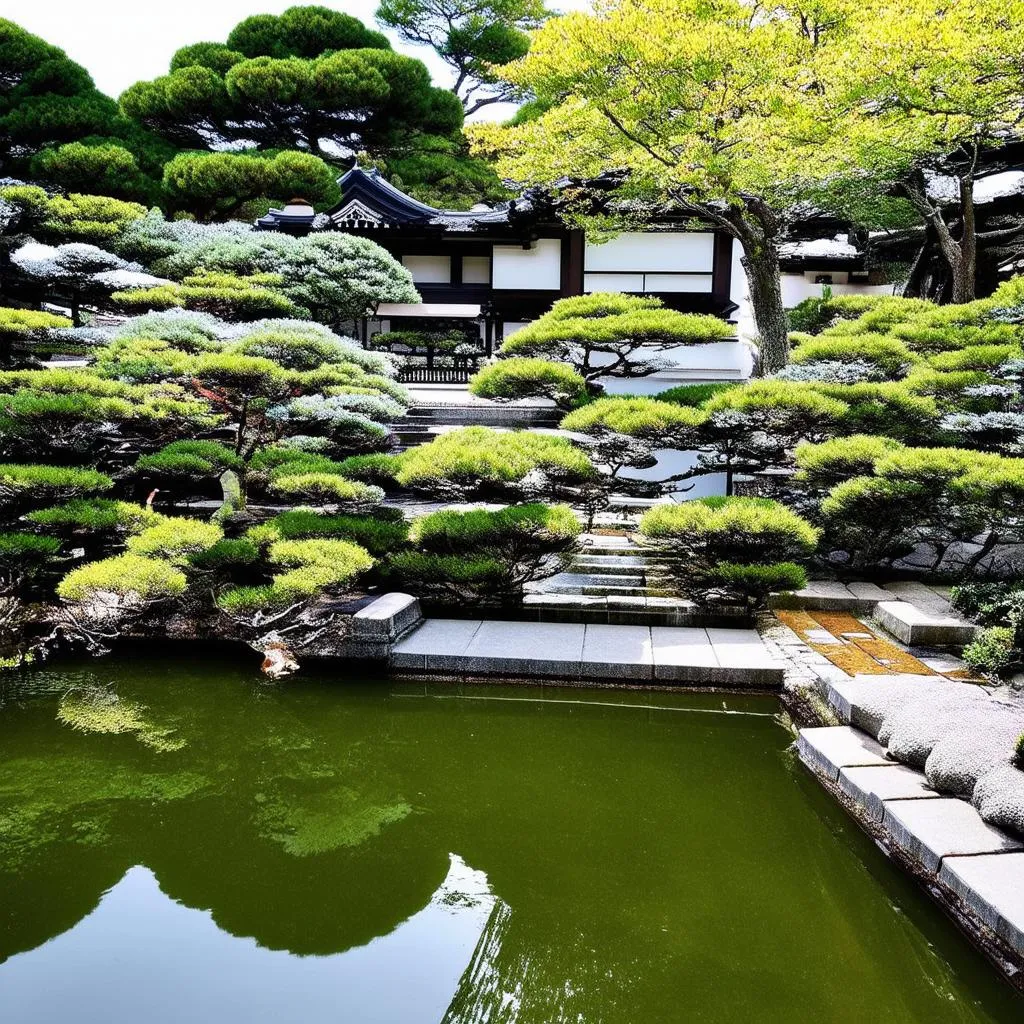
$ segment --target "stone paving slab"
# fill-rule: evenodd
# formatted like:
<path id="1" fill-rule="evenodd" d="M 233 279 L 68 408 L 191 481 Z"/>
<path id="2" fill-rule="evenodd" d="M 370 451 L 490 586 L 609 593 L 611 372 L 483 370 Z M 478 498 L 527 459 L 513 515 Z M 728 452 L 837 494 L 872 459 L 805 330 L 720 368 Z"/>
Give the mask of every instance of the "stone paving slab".
<path id="1" fill-rule="evenodd" d="M 806 728 L 800 731 L 797 744 L 798 754 L 805 764 L 832 781 L 837 781 L 842 768 L 866 766 L 886 766 L 892 763 L 885 758 L 884 748 L 873 738 L 848 726 Z"/>
<path id="2" fill-rule="evenodd" d="M 552 676 L 570 678 L 579 677 L 586 626 L 578 623 L 517 622 L 498 620 L 482 622 L 465 651 L 462 668 L 469 673 Z"/>
<path id="3" fill-rule="evenodd" d="M 480 620 L 460 620 L 428 618 L 412 633 L 403 639 L 392 649 L 391 662 L 394 667 L 405 669 L 423 669 L 427 667 L 426 659 L 429 654 L 431 660 L 430 669 L 442 670 L 447 659 L 452 659 L 452 666 L 458 663 L 473 637 L 483 624 Z"/>
<path id="4" fill-rule="evenodd" d="M 1024 957 L 1024 853 L 1014 852 L 966 857 L 952 856 L 943 859 L 939 877 L 974 913 L 977 917 L 1020 954 Z"/>
<path id="5" fill-rule="evenodd" d="M 872 820 L 881 821 L 884 816 L 885 802 L 894 799 L 928 799 L 939 798 L 939 794 L 928 787 L 924 774 L 900 764 L 891 764 L 883 766 L 865 766 L 841 768 L 838 778 L 839 788 L 855 802 L 863 807 Z"/>
<path id="6" fill-rule="evenodd" d="M 984 822 L 975 808 L 961 799 L 943 797 L 930 800 L 892 800 L 886 804 L 883 825 L 895 843 L 930 873 L 937 874 L 945 857 L 1003 853 L 1024 849 L 1024 844 Z"/>
<path id="7" fill-rule="evenodd" d="M 754 683 L 761 685 L 782 684 L 785 665 L 769 651 L 756 631 L 746 629 L 715 627 L 707 627 L 706 632 L 713 649 L 720 670 L 718 674 L 723 680 L 733 681 L 733 672 L 737 682 Z"/>
<path id="8" fill-rule="evenodd" d="M 650 627 L 637 625 L 613 625 L 587 624 L 585 634 L 581 659 L 581 675 L 585 678 L 605 679 L 614 678 L 639 681 L 652 679 L 654 663 Z"/>
<path id="9" fill-rule="evenodd" d="M 898 600 L 909 603 L 936 616 L 942 617 L 954 614 L 951 607 L 948 597 L 925 584 L 917 581 L 893 581 L 883 584 L 883 588 L 889 595 L 888 600 Z"/>
<path id="10" fill-rule="evenodd" d="M 935 612 L 904 601 L 887 601 L 878 603 L 875 609 L 875 615 L 881 625 L 895 636 L 908 645 L 937 646 L 961 646 L 972 641 L 980 631 L 978 626 L 954 615 Z"/>
<path id="11" fill-rule="evenodd" d="M 880 601 L 891 600 L 891 594 L 875 583 L 864 581 L 852 581 L 846 585 L 850 592 L 860 600 L 874 604 Z"/>
<path id="12" fill-rule="evenodd" d="M 711 684 L 719 664 L 713 647 L 705 630 L 697 627 L 681 627 L 651 626 L 651 631 L 655 679 L 670 681 L 681 680 Z"/>

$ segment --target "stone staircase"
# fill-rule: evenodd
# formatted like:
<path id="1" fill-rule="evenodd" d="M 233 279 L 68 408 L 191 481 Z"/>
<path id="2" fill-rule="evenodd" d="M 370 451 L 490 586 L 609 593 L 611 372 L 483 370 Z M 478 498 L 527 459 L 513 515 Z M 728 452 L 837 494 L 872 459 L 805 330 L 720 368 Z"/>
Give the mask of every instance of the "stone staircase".
<path id="1" fill-rule="evenodd" d="M 687 626 L 720 624 L 725 620 L 735 621 L 738 617 L 698 608 L 691 602 L 675 595 L 667 585 L 658 559 L 629 537 L 583 534 L 579 549 L 571 558 L 565 570 L 543 581 L 528 586 L 523 605 L 523 613 L 532 621 Z"/>
<path id="2" fill-rule="evenodd" d="M 556 429 L 562 416 L 561 412 L 553 407 L 529 405 L 516 405 L 479 402 L 474 404 L 454 405 L 438 405 L 418 404 L 410 407 L 405 418 L 394 425 L 397 451 L 434 440 L 444 430 L 467 426 L 483 426 L 507 429 Z"/>

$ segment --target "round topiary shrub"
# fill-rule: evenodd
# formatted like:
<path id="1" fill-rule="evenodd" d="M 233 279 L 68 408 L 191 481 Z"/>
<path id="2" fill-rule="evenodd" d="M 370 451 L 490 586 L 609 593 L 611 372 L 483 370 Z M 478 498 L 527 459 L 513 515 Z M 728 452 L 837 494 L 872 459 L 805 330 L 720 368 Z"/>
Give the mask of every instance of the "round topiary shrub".
<path id="1" fill-rule="evenodd" d="M 637 437 L 662 438 L 669 434 L 698 426 L 705 421 L 706 415 L 699 410 L 651 398 L 608 397 L 597 400 L 568 414 L 560 424 L 561 429 L 583 433 L 612 432 Z"/>
<path id="2" fill-rule="evenodd" d="M 562 408 L 571 408 L 587 396 L 587 384 L 583 377 L 570 366 L 540 358 L 510 358 L 501 360 L 480 370 L 470 381 L 469 390 L 473 395 L 498 401 L 506 401 L 527 398 L 549 398 Z"/>
<path id="3" fill-rule="evenodd" d="M 186 561 L 189 556 L 212 547 L 223 538 L 223 530 L 215 524 L 187 518 L 166 518 L 161 522 L 128 539 L 127 548 L 131 554 L 143 556 L 157 556 L 173 562 Z"/>
<path id="4" fill-rule="evenodd" d="M 739 600 L 752 609 L 763 603 L 774 589 L 798 589 L 806 583 L 806 575 L 793 560 L 811 555 L 817 546 L 818 531 L 804 519 L 776 501 L 752 498 L 715 498 L 654 507 L 645 513 L 640 524 L 641 534 L 665 556 L 667 568 L 676 586 L 696 600 Z"/>
<path id="5" fill-rule="evenodd" d="M 903 447 L 899 441 L 882 436 L 857 434 L 816 444 L 802 443 L 795 449 L 795 461 L 802 479 L 814 485 L 831 485 L 839 481 L 862 475 L 871 475 L 876 461 L 892 451 Z"/>

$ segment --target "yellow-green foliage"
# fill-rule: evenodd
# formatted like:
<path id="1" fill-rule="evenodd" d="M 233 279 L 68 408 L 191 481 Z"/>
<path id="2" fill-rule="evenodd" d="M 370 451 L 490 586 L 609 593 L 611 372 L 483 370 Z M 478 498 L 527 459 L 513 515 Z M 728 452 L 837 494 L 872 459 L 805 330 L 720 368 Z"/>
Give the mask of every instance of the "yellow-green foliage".
<path id="1" fill-rule="evenodd" d="M 69 601 L 85 601 L 101 593 L 110 593 L 135 601 L 153 601 L 177 597 L 184 593 L 187 583 L 184 573 L 167 561 L 133 554 L 125 554 L 83 565 L 67 574 L 57 587 L 58 596 Z"/>
<path id="2" fill-rule="evenodd" d="M 255 319 L 261 317 L 286 317 L 295 315 L 296 307 L 284 294 L 276 290 L 284 281 L 279 275 L 268 274 L 244 275 L 200 271 L 184 278 L 183 282 L 112 293 L 112 300 L 131 310 L 160 310 L 178 307 L 203 311 L 230 318 Z"/>
<path id="3" fill-rule="evenodd" d="M 704 538 L 728 548 L 729 560 L 734 560 L 742 552 L 744 561 L 773 561 L 810 554 L 817 544 L 818 531 L 804 519 L 779 503 L 762 499 L 730 498 L 657 505 L 643 514 L 640 526 L 641 534 L 652 540 L 666 540 Z"/>
<path id="4" fill-rule="evenodd" d="M 483 427 L 468 427 L 446 433 L 428 443 L 407 450 L 397 457 L 396 480 L 404 486 L 424 487 L 448 481 L 461 484 L 492 483 L 516 483 L 537 469 L 558 473 L 572 479 L 583 480 L 595 477 L 596 471 L 588 457 L 564 438 L 525 431 L 498 431 Z"/>
<path id="5" fill-rule="evenodd" d="M 511 358 L 501 360 L 480 370 L 470 381 L 469 391 L 474 395 L 495 400 L 512 400 L 531 397 L 541 397 L 550 398 L 563 407 L 570 407 L 586 395 L 586 380 L 570 366 L 539 358 Z"/>
<path id="6" fill-rule="evenodd" d="M 0 339 L 26 337 L 44 329 L 70 327 L 72 322 L 66 317 L 35 310 L 6 307 L 0 307 Z"/>
<path id="7" fill-rule="evenodd" d="M 864 361 L 873 364 L 890 379 L 902 376 L 916 359 L 903 342 L 882 335 L 865 333 L 850 337 L 822 336 L 804 341 L 792 352 L 791 363 L 802 364 L 824 361 Z"/>
<path id="8" fill-rule="evenodd" d="M 51 236 L 62 242 L 75 241 L 88 242 L 102 246 L 119 236 L 129 224 L 145 215 L 147 210 L 141 205 L 112 198 L 108 196 L 73 193 L 66 196 L 50 196 L 39 186 L 5 186 L 0 189 L 0 197 L 20 209 L 31 221 L 40 225 L 43 235 Z"/>
<path id="9" fill-rule="evenodd" d="M 223 537 L 223 529 L 212 523 L 181 517 L 166 519 L 129 538 L 127 545 L 128 551 L 135 555 L 160 557 L 175 562 L 184 562 L 189 555 L 209 549 Z"/>
<path id="10" fill-rule="evenodd" d="M 846 403 L 827 396 L 813 385 L 769 379 L 754 381 L 743 387 L 731 389 L 715 395 L 705 403 L 704 408 L 708 413 L 731 410 L 768 416 L 788 417 L 795 414 L 825 421 L 841 417 L 848 410 Z"/>
<path id="11" fill-rule="evenodd" d="M 608 431 L 634 436 L 661 436 L 673 430 L 682 430 L 697 426 L 706 419 L 706 414 L 696 409 L 648 398 L 607 397 L 599 399 L 568 414 L 559 425 L 565 430 L 586 433 Z"/>
<path id="12" fill-rule="evenodd" d="M 0 502 L 23 493 L 43 499 L 69 498 L 74 496 L 108 490 L 113 486 L 113 480 L 108 476 L 93 470 L 34 464 L 2 464 L 0 468 Z"/>
<path id="13" fill-rule="evenodd" d="M 903 446 L 899 442 L 888 437 L 872 435 L 853 435 L 816 444 L 802 443 L 795 449 L 795 459 L 801 478 L 816 483 L 836 481 L 873 472 L 875 463 L 886 454 Z"/>
<path id="14" fill-rule="evenodd" d="M 283 540 L 273 543 L 269 550 L 269 559 L 272 564 L 289 567 L 289 571 L 274 576 L 273 587 L 279 592 L 296 597 L 312 596 L 324 587 L 346 585 L 373 566 L 374 560 L 365 549 L 354 543 L 342 540 L 314 538 L 305 540 Z"/>
<path id="15" fill-rule="evenodd" d="M 937 370 L 946 372 L 975 371 L 989 371 L 1008 361 L 1024 357 L 1024 352 L 1018 344 L 997 345 L 974 345 L 932 356 L 929 360 L 929 365 Z"/>
<path id="16" fill-rule="evenodd" d="M 338 503 L 377 504 L 383 497 L 383 492 L 380 488 L 330 472 L 300 471 L 273 475 L 268 485 L 268 489 L 285 497 L 305 500 Z"/>

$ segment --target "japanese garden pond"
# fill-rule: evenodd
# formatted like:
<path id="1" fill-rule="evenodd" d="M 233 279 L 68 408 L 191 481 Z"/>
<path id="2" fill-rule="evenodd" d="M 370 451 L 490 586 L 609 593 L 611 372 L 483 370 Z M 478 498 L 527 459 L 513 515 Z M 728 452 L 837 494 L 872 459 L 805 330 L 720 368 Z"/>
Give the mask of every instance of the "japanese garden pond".
<path id="1" fill-rule="evenodd" d="M 175 648 L 39 669 L 0 684 L 0 1019 L 10 1024 L 345 1021 L 373 1024 L 737 1021 L 922 1022 L 1021 1021 L 1024 1004 L 913 882 L 883 856 L 793 758 L 772 697 L 427 685 L 351 677 L 344 668 L 321 669 L 273 686 L 260 678 L 245 655 Z"/>

